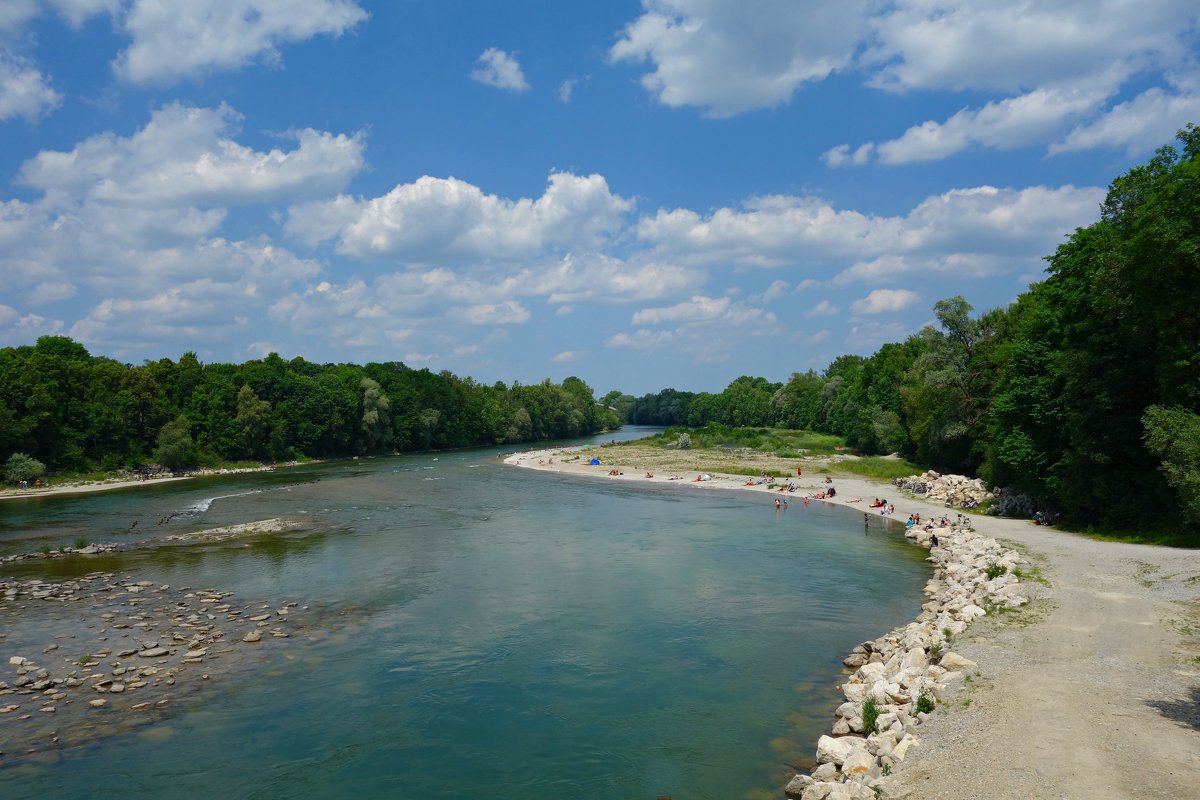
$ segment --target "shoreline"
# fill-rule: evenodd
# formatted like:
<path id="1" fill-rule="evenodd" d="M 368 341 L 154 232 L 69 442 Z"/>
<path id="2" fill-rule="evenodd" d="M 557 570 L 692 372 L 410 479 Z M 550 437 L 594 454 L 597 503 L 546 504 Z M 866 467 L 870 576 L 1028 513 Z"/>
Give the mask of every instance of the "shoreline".
<path id="1" fill-rule="evenodd" d="M 974 557 L 972 542 L 988 541 L 1000 548 L 983 559 L 1006 558 L 1009 567 L 1035 562 L 1032 574 L 1044 573 L 1044 585 L 1006 583 L 1032 595 L 1035 604 L 1019 614 L 990 614 L 974 603 L 966 615 L 981 618 L 952 638 L 960 674 L 947 684 L 928 673 L 933 637 L 920 642 L 910 636 L 926 616 L 946 611 L 944 571 L 971 572 L 962 559 L 934 560 L 935 573 L 925 591 L 931 596 L 918 620 L 859 647 L 846 660 L 845 702 L 835 713 L 837 737 L 823 736 L 818 743 L 818 778 L 800 775 L 788 786 L 788 796 L 806 800 L 836 798 L 1032 797 L 1092 798 L 1097 796 L 1186 797 L 1200 782 L 1200 578 L 1200 552 L 1093 540 L 1015 519 L 975 516 L 967 540 L 953 542 L 961 555 Z M 582 448 L 551 448 L 508 455 L 505 465 L 637 483 L 685 483 L 691 487 L 755 491 L 776 497 L 782 495 L 734 475 L 711 473 L 712 480 L 695 481 L 695 472 L 646 475 L 618 450 L 590 448 L 603 464 L 585 465 Z M 855 712 L 870 693 L 893 701 L 886 679 L 907 671 L 914 684 L 933 678 L 936 710 L 920 719 L 920 746 L 902 715 L 882 709 L 892 735 L 885 744 L 854 741 Z M 868 512 L 869 497 L 886 494 L 900 521 L 912 512 L 935 518 L 950 509 L 903 492 L 894 486 L 857 478 L 837 478 L 838 495 L 825 501 Z M 813 476 L 794 478 L 797 498 L 824 485 Z M 982 590 L 987 598 L 1003 587 L 984 579 L 958 597 Z M 856 654 L 868 660 L 855 670 L 851 660 Z"/>
<path id="2" fill-rule="evenodd" d="M 112 491 L 191 480 L 195 478 L 213 476 L 274 471 L 281 468 L 300 465 L 298 462 L 281 465 L 264 465 L 260 467 L 252 467 L 198 470 L 187 475 L 148 478 L 144 479 L 134 477 L 105 479 L 97 481 L 70 482 L 56 483 L 52 486 L 26 489 L 14 488 L 0 489 L 0 501 L 22 498 L 35 498 Z"/>
<path id="3" fill-rule="evenodd" d="M 906 538 L 929 551 L 933 571 L 923 590 L 927 600 L 916 620 L 862 643 L 841 660 L 850 673 L 840 687 L 845 701 L 836 707 L 829 735 L 821 735 L 816 745 L 816 766 L 807 774 L 800 772 L 785 786 L 784 796 L 798 800 L 824 800 L 828 797 L 874 800 L 886 777 L 898 772 L 911 749 L 920 747 L 924 724 L 949 691 L 978 666 L 950 649 L 952 638 L 963 633 L 974 619 L 989 613 L 982 606 L 1016 608 L 1029 602 L 1013 571 L 1028 563 L 1017 553 L 958 524 L 934 525 L 931 531 L 918 527 L 904 529 Z M 786 497 L 840 505 L 903 525 L 895 515 L 919 514 L 932 523 L 937 517 L 932 503 L 905 494 L 899 502 L 889 497 L 886 502 L 896 510 L 887 516 L 868 505 L 882 486 L 861 479 L 839 478 L 829 483 L 812 475 L 766 480 L 716 472 L 658 474 L 622 463 L 620 451 L 604 452 L 599 464 L 590 464 L 594 452 L 566 448 L 513 454 L 503 460 L 507 465 L 639 483 L 678 483 L 698 488 L 758 492 L 776 501 Z M 992 565 L 1002 565 L 1005 574 L 991 578 L 986 571 Z M 817 497 L 831 486 L 837 489 L 833 498 Z M 879 714 L 875 723 L 863 723 L 869 713 Z M 887 495 L 901 491 L 889 483 Z M 877 712 L 863 711 L 872 701 Z"/>

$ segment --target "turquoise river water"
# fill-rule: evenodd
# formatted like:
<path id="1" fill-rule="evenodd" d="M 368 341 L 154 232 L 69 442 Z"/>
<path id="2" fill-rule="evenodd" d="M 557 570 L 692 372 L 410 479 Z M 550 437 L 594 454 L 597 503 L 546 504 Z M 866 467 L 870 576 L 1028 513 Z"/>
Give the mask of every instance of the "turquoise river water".
<path id="1" fill-rule="evenodd" d="M 150 725 L 56 753 L 49 759 L 0 764 L 0 797 L 475 798 L 510 800 L 671 797 L 676 800 L 782 798 L 781 787 L 831 722 L 841 657 L 855 645 L 916 617 L 927 572 L 922 552 L 875 518 L 865 535 L 862 514 L 814 502 L 778 512 L 764 495 L 574 478 L 502 466 L 493 450 L 328 463 L 97 494 L 0 502 L 0 555 L 72 543 L 78 536 L 133 545 L 145 538 L 287 515 L 312 519 L 312 531 L 281 537 L 128 553 L 81 566 L 72 558 L 0 573 L 47 578 L 99 568 L 167 584 L 234 590 L 241 599 L 306 604 L 313 635 L 289 638 L 265 667 L 215 685 Z M 12 649 L 0 640 L 5 665 Z"/>

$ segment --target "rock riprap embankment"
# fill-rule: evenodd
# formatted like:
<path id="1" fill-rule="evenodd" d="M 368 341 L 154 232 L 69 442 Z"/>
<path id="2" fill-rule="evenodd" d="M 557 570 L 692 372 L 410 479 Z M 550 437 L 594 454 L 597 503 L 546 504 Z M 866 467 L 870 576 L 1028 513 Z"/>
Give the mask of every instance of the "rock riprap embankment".
<path id="1" fill-rule="evenodd" d="M 929 550 L 936 571 L 923 590 L 928 599 L 916 621 L 856 647 L 843 661 L 853 671 L 841 688 L 845 701 L 837 709 L 831 735 L 819 737 L 816 758 L 818 765 L 810 775 L 798 775 L 786 786 L 786 796 L 803 800 L 877 800 L 876 787 L 880 779 L 900 769 L 910 749 L 920 745 L 919 728 L 950 688 L 977 667 L 975 663 L 951 651 L 952 638 L 963 632 L 972 620 L 1000 608 L 1014 608 L 1029 602 L 1013 572 L 1024 562 L 1019 554 L 968 528 L 955 525 L 942 528 L 911 527 L 905 534 Z M 939 546 L 931 547 L 935 535 Z"/>
<path id="2" fill-rule="evenodd" d="M 893 485 L 934 502 L 941 502 L 947 507 L 972 508 L 994 498 L 995 494 L 978 478 L 970 478 L 960 475 L 943 475 L 934 471 L 928 471 L 922 474 L 893 479 Z"/>
<path id="3" fill-rule="evenodd" d="M 298 613 L 308 608 L 295 601 L 278 603 L 238 602 L 232 592 L 212 589 L 177 588 L 127 576 L 99 572 L 64 581 L 0 579 L 0 763 L 80 743 L 156 719 L 173 701 L 261 661 L 262 647 L 292 635 Z"/>

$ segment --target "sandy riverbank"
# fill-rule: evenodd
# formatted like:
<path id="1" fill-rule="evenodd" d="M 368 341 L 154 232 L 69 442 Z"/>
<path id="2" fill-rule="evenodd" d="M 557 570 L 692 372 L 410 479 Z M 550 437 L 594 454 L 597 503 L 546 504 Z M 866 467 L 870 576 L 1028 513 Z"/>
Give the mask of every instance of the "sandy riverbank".
<path id="1" fill-rule="evenodd" d="M 1022 548 L 1047 581 L 1027 610 L 979 620 L 953 643 L 956 651 L 980 664 L 977 676 L 953 690 L 921 730 L 922 744 L 897 774 L 883 780 L 883 798 L 1092 798 L 1101 797 L 1174 798 L 1195 796 L 1200 773 L 1200 552 L 1096 541 L 1014 520 L 975 516 L 975 530 Z M 729 489 L 762 493 L 764 504 L 784 495 L 763 486 L 745 486 L 746 477 L 711 473 L 713 480 L 696 482 L 697 473 L 662 470 L 620 448 L 580 450 L 557 448 L 509 456 L 504 463 L 606 480 L 670 484 L 700 490 Z M 892 485 L 838 477 L 835 502 L 859 510 L 877 496 L 889 499 L 901 521 L 914 512 L 930 518 L 947 509 L 900 493 Z M 823 476 L 799 476 L 792 500 L 824 489 Z M 595 453 L 603 463 L 593 467 L 584 460 Z"/>
<path id="2" fill-rule="evenodd" d="M 144 479 L 135 477 L 106 479 L 98 481 L 52 481 L 50 486 L 25 489 L 7 487 L 0 490 L 0 501 L 19 498 L 40 497 L 113 491 L 190 480 L 198 477 L 268 471 L 272 471 L 278 467 L 265 465 L 260 467 L 200 470 L 185 476 L 172 476 L 148 478 Z"/>

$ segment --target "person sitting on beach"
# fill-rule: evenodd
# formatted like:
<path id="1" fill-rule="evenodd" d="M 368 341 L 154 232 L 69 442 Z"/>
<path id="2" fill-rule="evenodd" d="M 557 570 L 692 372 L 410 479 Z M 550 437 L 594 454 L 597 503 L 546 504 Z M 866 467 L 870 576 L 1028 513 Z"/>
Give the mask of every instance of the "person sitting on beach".
<path id="1" fill-rule="evenodd" d="M 827 497 L 831 498 L 835 496 L 836 492 L 835 488 L 831 485 L 827 492 Z"/>
<path id="2" fill-rule="evenodd" d="M 790 481 L 789 482 L 787 486 L 787 491 L 790 492 L 794 492 L 796 488 L 794 482 Z"/>
<path id="3" fill-rule="evenodd" d="M 936 534 L 932 534 L 930 540 L 931 548 L 935 548 L 939 547 L 939 542 Z"/>
<path id="4" fill-rule="evenodd" d="M 645 478 L 650 479 L 651 479 L 655 476 L 650 472 L 648 470 L 645 474 Z"/>

